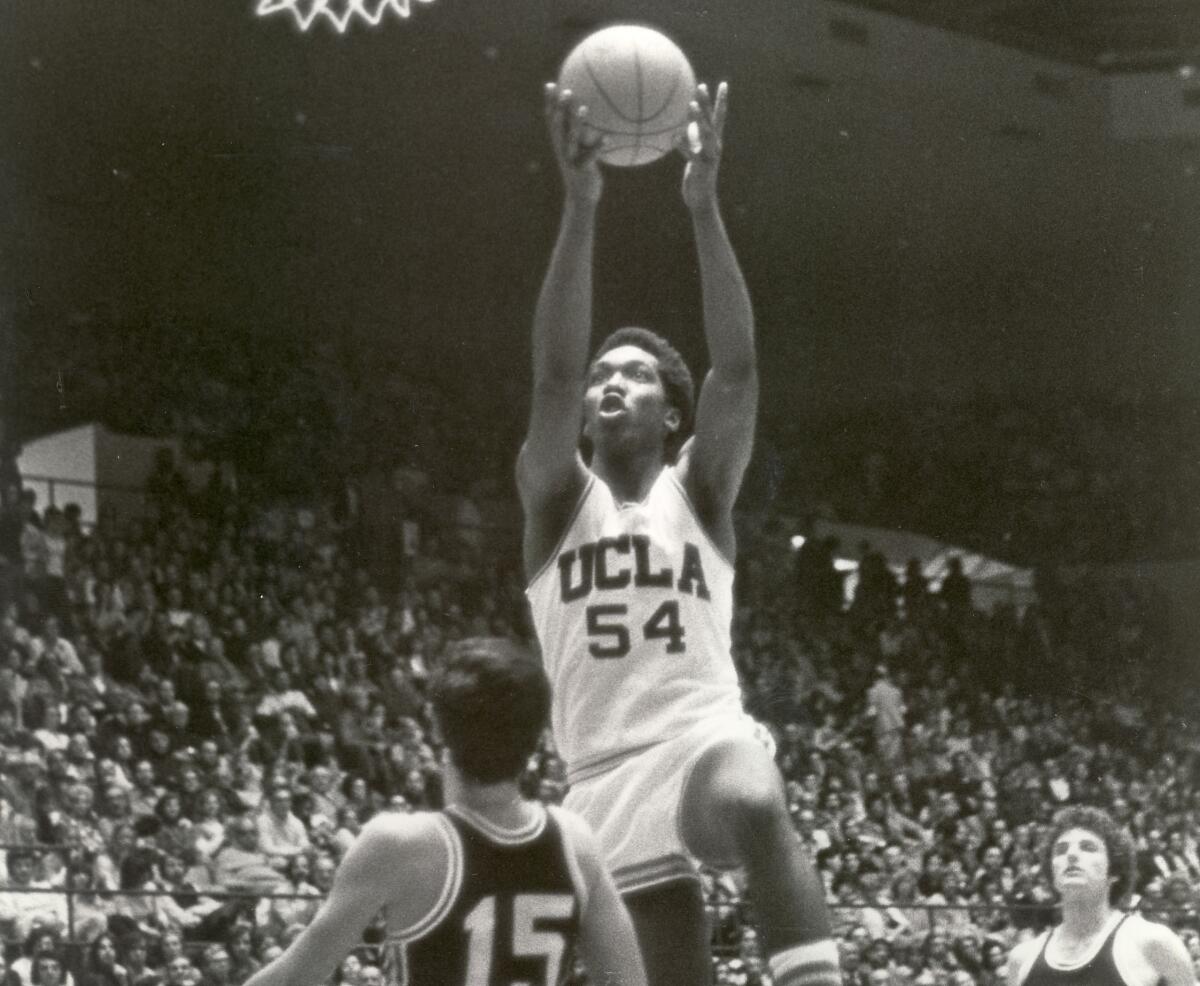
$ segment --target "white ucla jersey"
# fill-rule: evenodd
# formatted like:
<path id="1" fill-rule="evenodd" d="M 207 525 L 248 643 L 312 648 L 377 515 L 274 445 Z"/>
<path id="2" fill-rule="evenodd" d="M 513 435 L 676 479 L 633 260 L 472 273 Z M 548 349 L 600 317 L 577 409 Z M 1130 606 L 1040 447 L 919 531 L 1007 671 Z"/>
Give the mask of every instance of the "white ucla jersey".
<path id="1" fill-rule="evenodd" d="M 606 483 L 591 474 L 557 550 L 533 578 L 527 592 L 545 666 L 554 691 L 552 722 L 556 743 L 574 780 L 627 753 L 674 736 L 708 715 L 742 710 L 740 689 L 731 654 L 734 569 L 702 527 L 673 467 L 662 470 L 644 503 L 618 505 Z"/>

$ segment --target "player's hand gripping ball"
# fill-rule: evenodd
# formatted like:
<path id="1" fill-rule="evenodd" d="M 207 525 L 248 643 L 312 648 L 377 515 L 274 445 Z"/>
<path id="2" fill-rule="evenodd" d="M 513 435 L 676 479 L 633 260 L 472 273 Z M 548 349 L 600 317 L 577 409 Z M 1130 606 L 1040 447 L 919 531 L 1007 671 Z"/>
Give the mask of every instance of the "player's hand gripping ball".
<path id="1" fill-rule="evenodd" d="M 689 123 L 689 107 L 696 90 L 695 75 L 687 58 L 676 44 L 658 31 L 638 25 L 613 25 L 589 35 L 568 54 L 559 73 L 558 90 L 570 90 L 576 104 L 587 108 L 587 127 L 604 140 L 599 159 L 611 165 L 632 166 L 653 162 L 674 149 Z"/>

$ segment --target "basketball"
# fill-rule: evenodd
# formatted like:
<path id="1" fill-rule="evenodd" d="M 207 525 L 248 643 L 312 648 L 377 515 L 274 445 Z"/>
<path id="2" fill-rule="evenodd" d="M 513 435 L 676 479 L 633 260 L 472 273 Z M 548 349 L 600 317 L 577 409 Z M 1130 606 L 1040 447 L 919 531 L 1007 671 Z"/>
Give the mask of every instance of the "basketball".
<path id="1" fill-rule="evenodd" d="M 687 126 L 689 104 L 695 96 L 696 78 L 686 55 L 673 41 L 654 29 L 635 25 L 613 25 L 589 35 L 568 54 L 559 73 L 559 89 L 571 89 L 578 104 L 587 107 L 589 127 L 605 136 L 606 145 L 600 160 L 615 166 L 636 166 L 653 162 L 672 150 L 677 137 Z"/>

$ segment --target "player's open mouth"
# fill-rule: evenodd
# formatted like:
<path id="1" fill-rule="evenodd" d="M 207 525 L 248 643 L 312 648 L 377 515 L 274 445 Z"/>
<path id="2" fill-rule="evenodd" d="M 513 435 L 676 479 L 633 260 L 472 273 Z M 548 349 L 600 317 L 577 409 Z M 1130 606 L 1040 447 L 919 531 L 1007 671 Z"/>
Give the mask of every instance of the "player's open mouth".
<path id="1" fill-rule="evenodd" d="M 599 405 L 599 411 L 602 416 L 613 416 L 625 412 L 625 406 L 621 397 L 614 393 L 610 393 L 603 396 Z"/>

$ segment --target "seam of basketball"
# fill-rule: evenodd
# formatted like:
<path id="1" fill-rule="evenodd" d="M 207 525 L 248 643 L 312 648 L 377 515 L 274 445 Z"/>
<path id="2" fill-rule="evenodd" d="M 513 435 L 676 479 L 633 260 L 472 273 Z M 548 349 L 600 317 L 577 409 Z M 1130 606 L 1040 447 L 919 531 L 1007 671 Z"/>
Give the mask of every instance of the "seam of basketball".
<path id="1" fill-rule="evenodd" d="M 673 125 L 658 128 L 651 130 L 639 128 L 637 132 L 643 136 L 648 137 L 658 136 L 664 134 L 669 133 L 679 128 L 680 124 L 671 124 Z M 621 131 L 611 130 L 601 127 L 595 127 L 598 131 L 609 135 L 626 136 L 632 137 L 636 135 L 633 131 Z"/>
<path id="2" fill-rule="evenodd" d="M 644 122 L 650 122 L 663 113 L 671 103 L 679 87 L 682 77 L 682 73 L 677 70 L 674 74 L 674 78 L 670 89 L 658 110 L 646 117 Z"/>
<path id="3" fill-rule="evenodd" d="M 646 121 L 644 113 L 644 97 L 643 76 L 639 48 L 634 44 L 633 49 L 634 68 L 637 85 L 637 98 L 638 124 L 634 152 L 635 162 L 640 156 L 642 137 L 642 126 Z"/>
<path id="4" fill-rule="evenodd" d="M 616 116 L 624 122 L 636 125 L 640 125 L 642 121 L 627 116 L 608 94 L 593 69 L 589 59 L 585 53 L 583 57 L 584 66 L 595 88 Z"/>
<path id="5" fill-rule="evenodd" d="M 634 65 L 638 86 L 638 117 L 632 117 L 625 113 L 608 93 L 595 72 L 591 62 L 586 53 L 583 53 L 583 65 L 597 92 L 616 116 L 624 122 L 640 127 L 654 120 L 665 112 L 678 89 L 682 78 L 682 73 L 676 72 L 669 92 L 658 109 L 648 115 L 643 115 L 643 86 L 642 69 L 638 49 L 634 50 Z"/>

